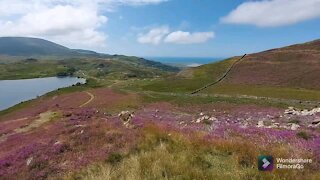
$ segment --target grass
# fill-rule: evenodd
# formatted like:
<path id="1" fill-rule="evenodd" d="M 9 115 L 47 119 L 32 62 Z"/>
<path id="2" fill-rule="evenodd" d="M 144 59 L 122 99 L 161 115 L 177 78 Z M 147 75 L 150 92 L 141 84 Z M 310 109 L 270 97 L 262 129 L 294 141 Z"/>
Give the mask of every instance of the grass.
<path id="1" fill-rule="evenodd" d="M 308 135 L 308 133 L 304 131 L 301 131 L 296 134 L 297 136 L 306 140 L 310 139 L 311 137 L 309 133 Z"/>
<path id="2" fill-rule="evenodd" d="M 320 91 L 303 89 L 286 88 L 280 87 L 261 86 L 247 85 L 241 85 L 223 84 L 219 84 L 219 85 L 212 87 L 211 87 L 203 93 L 216 94 L 241 95 L 246 95 L 262 97 L 268 97 L 286 99 L 304 100 L 319 101 L 320 99 Z"/>
<path id="3" fill-rule="evenodd" d="M 75 74 L 82 77 L 91 77 L 103 79 L 121 79 L 144 78 L 151 78 L 156 76 L 160 76 L 172 73 L 177 71 L 178 69 L 170 66 L 164 65 L 160 63 L 146 61 L 146 60 L 133 57 L 128 57 L 122 56 L 118 58 L 111 58 L 113 57 L 105 58 L 71 58 L 63 60 L 55 59 L 47 60 L 43 60 L 33 59 L 32 61 L 26 60 L 14 61 L 10 63 L 0 63 L 0 80 L 23 79 L 32 78 L 49 77 L 56 76 L 60 74 Z"/>
<path id="4" fill-rule="evenodd" d="M 240 95 L 244 95 L 262 97 L 267 97 L 274 98 L 295 100 L 308 101 L 320 101 L 320 91 L 315 90 L 301 89 L 280 87 L 270 86 L 246 85 L 239 85 L 222 83 L 211 87 L 201 92 L 205 94 L 222 94 L 236 96 Z M 128 88 L 135 90 L 161 92 L 184 93 L 188 94 L 197 89 L 209 83 L 209 81 L 204 81 L 201 79 L 185 79 L 173 78 L 175 79 L 160 80 L 145 82 L 137 83 L 137 85 Z M 139 87 L 139 83 L 141 86 Z"/>
<path id="5" fill-rule="evenodd" d="M 187 75 L 181 76 L 171 76 L 165 79 L 154 81 L 148 84 L 141 86 L 142 90 L 162 92 L 191 92 L 199 88 L 220 78 L 225 72 L 232 64 L 238 58 L 231 58 L 224 61 L 222 61 L 194 68 L 189 72 L 185 72 L 187 73 Z M 188 77 L 183 77 L 186 76 Z"/>
<path id="6" fill-rule="evenodd" d="M 21 79 L 36 78 L 47 77 L 56 76 L 58 72 L 62 72 L 68 69 L 64 66 L 60 64 L 58 64 L 54 61 L 49 61 L 31 62 L 19 61 L 17 62 L 5 64 L 0 64 L 0 79 Z"/>
<path id="7" fill-rule="evenodd" d="M 216 80 L 222 76 L 225 72 L 237 58 L 231 58 L 221 62 L 214 63 L 191 69 L 174 76 L 170 76 L 166 78 L 150 81 L 144 81 L 136 82 L 135 84 L 128 87 L 130 89 L 140 91 L 168 92 L 175 93 L 190 93 Z M 200 93 L 209 94 L 220 94 L 236 96 L 240 95 L 244 95 L 261 97 L 265 97 L 295 100 L 308 101 L 320 101 L 320 91 L 316 90 L 301 89 L 288 87 L 282 87 L 263 85 L 243 85 L 229 84 L 222 82 L 205 90 Z"/>
<path id="8" fill-rule="evenodd" d="M 202 95 L 194 96 L 188 95 L 181 93 L 164 93 L 148 92 L 144 92 L 146 93 L 142 96 L 142 100 L 146 103 L 161 102 L 168 102 L 179 105 L 180 106 L 186 106 L 194 104 L 203 104 L 224 103 L 237 105 L 246 104 L 253 104 L 261 106 L 269 107 L 273 107 L 286 108 L 290 106 L 300 107 L 307 107 L 307 105 L 303 105 L 297 104 L 294 102 L 290 103 L 292 102 L 277 101 L 270 99 L 266 99 L 260 100 L 262 99 L 248 98 L 243 97 L 225 96 L 214 96 Z"/>
<path id="9" fill-rule="evenodd" d="M 139 146 L 124 156 L 117 154 L 111 156 L 110 161 L 100 162 L 89 166 L 79 171 L 73 172 L 66 175 L 65 179 L 104 179 L 108 180 L 119 179 L 303 179 L 307 178 L 310 179 L 318 177 L 320 173 L 311 173 L 307 170 L 297 171 L 275 170 L 271 173 L 259 172 L 257 169 L 257 156 L 263 154 L 271 154 L 277 157 L 289 157 L 290 153 L 285 145 L 281 145 L 269 147 L 257 147 L 254 143 L 236 140 L 217 139 L 213 140 L 208 140 L 200 133 L 195 133 L 183 134 L 153 125 L 143 129 Z"/>

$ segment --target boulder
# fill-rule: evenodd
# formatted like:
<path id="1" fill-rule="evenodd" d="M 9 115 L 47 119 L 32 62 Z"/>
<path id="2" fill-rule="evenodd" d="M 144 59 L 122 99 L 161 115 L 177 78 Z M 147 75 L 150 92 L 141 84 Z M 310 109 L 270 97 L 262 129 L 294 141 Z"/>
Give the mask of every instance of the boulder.
<path id="1" fill-rule="evenodd" d="M 266 127 L 264 125 L 264 121 L 259 121 L 257 125 L 258 128 Z"/>
<path id="2" fill-rule="evenodd" d="M 297 130 L 300 126 L 300 125 L 293 123 L 291 124 L 291 128 L 289 129 L 293 130 Z"/>
<path id="3" fill-rule="evenodd" d="M 123 124 L 127 127 L 129 127 L 131 121 L 134 116 L 134 112 L 126 111 L 122 111 L 122 112 L 118 114 L 118 117 L 122 120 Z"/>
<path id="4" fill-rule="evenodd" d="M 312 125 L 316 125 L 320 124 L 320 119 L 315 119 L 317 120 L 312 121 Z"/>

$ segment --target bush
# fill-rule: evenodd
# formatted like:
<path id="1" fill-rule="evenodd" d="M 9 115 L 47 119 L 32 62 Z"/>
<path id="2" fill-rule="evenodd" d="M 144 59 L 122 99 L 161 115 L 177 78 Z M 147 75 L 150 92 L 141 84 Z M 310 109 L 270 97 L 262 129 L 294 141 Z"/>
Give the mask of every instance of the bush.
<path id="1" fill-rule="evenodd" d="M 117 153 L 111 153 L 108 157 L 106 161 L 107 162 L 113 165 L 122 161 L 123 157 L 121 154 Z"/>
<path id="2" fill-rule="evenodd" d="M 297 136 L 306 140 L 310 139 L 311 138 L 309 134 L 308 133 L 304 131 L 301 131 L 296 134 Z"/>

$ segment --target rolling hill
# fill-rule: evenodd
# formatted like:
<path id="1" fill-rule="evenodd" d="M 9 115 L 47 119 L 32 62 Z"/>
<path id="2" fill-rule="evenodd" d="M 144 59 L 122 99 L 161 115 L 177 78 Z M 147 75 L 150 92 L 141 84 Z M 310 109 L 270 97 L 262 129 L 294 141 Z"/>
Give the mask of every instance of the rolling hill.
<path id="1" fill-rule="evenodd" d="M 24 37 L 0 37 L 0 55 L 17 56 L 60 56 L 75 55 L 80 54 L 76 51 L 72 50 L 68 48 L 52 42 L 43 39 Z"/>
<path id="2" fill-rule="evenodd" d="M 180 69 L 157 62 L 156 62 L 133 56 L 115 55 L 101 54 L 93 51 L 77 49 L 71 49 L 43 39 L 23 37 L 0 37 L 0 79 L 9 79 L 32 78 L 54 76 L 57 74 L 69 74 L 70 70 L 77 72 L 85 73 L 90 76 L 96 77 L 117 79 L 154 77 L 170 72 L 176 72 Z"/>
<path id="3" fill-rule="evenodd" d="M 245 59 L 234 68 L 226 79 L 225 83 L 235 84 L 256 85 L 266 85 L 297 88 L 314 89 L 320 89 L 320 40 L 310 42 L 291 46 L 248 55 Z"/>
<path id="4" fill-rule="evenodd" d="M 248 55 L 235 65 L 221 82 L 202 91 L 202 93 L 208 93 L 252 95 L 259 96 L 292 98 L 303 99 L 320 99 L 320 95 L 319 91 L 320 87 L 320 40 L 290 46 L 282 48 L 274 49 Z M 141 87 L 145 90 L 168 92 L 179 92 L 190 93 L 215 81 L 221 78 L 240 57 L 233 57 L 222 61 L 193 68 L 186 69 L 174 76 L 169 77 L 168 79 L 150 83 Z"/>

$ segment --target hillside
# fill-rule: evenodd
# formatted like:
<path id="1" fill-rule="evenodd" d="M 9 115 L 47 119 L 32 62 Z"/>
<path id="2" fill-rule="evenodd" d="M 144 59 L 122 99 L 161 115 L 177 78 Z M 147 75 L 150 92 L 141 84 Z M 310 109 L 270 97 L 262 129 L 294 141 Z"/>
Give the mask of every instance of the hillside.
<path id="1" fill-rule="evenodd" d="M 320 40 L 310 42 L 277 49 L 275 49 L 259 53 L 249 55 L 231 71 L 225 82 L 226 83 L 234 84 L 257 85 L 266 85 L 297 88 L 316 89 L 320 89 L 320 68 Z"/>
<path id="2" fill-rule="evenodd" d="M 305 99 L 320 99 L 320 93 L 316 90 L 320 89 L 320 57 L 320 41 L 319 40 L 301 44 L 299 44 L 248 55 L 233 67 L 224 79 L 213 87 L 210 87 L 201 93 L 236 94 L 278 97 Z M 157 81 L 143 86 L 142 89 L 147 90 L 167 92 L 183 92 L 190 93 L 198 89 L 219 79 L 240 57 L 234 57 L 222 61 L 184 70 L 176 75 L 164 80 Z M 307 89 L 311 91 L 303 91 L 300 89 Z"/>
<path id="3" fill-rule="evenodd" d="M 78 53 L 68 48 L 49 41 L 42 39 L 35 38 L 19 37 L 0 37 L 0 55 L 19 56 L 46 56 L 50 55 L 51 56 L 58 55 L 62 56 L 63 55 L 75 55 Z"/>
<path id="4" fill-rule="evenodd" d="M 22 37 L 0 37 L 0 79 L 18 79 L 54 76 L 58 74 L 70 74 L 70 73 L 82 76 L 85 74 L 87 76 L 99 78 L 120 79 L 153 77 L 162 75 L 168 72 L 175 72 L 179 70 L 178 68 L 147 60 L 142 58 L 119 55 L 113 55 L 101 54 L 93 51 L 77 49 L 71 49 L 49 41 L 42 39 Z"/>

